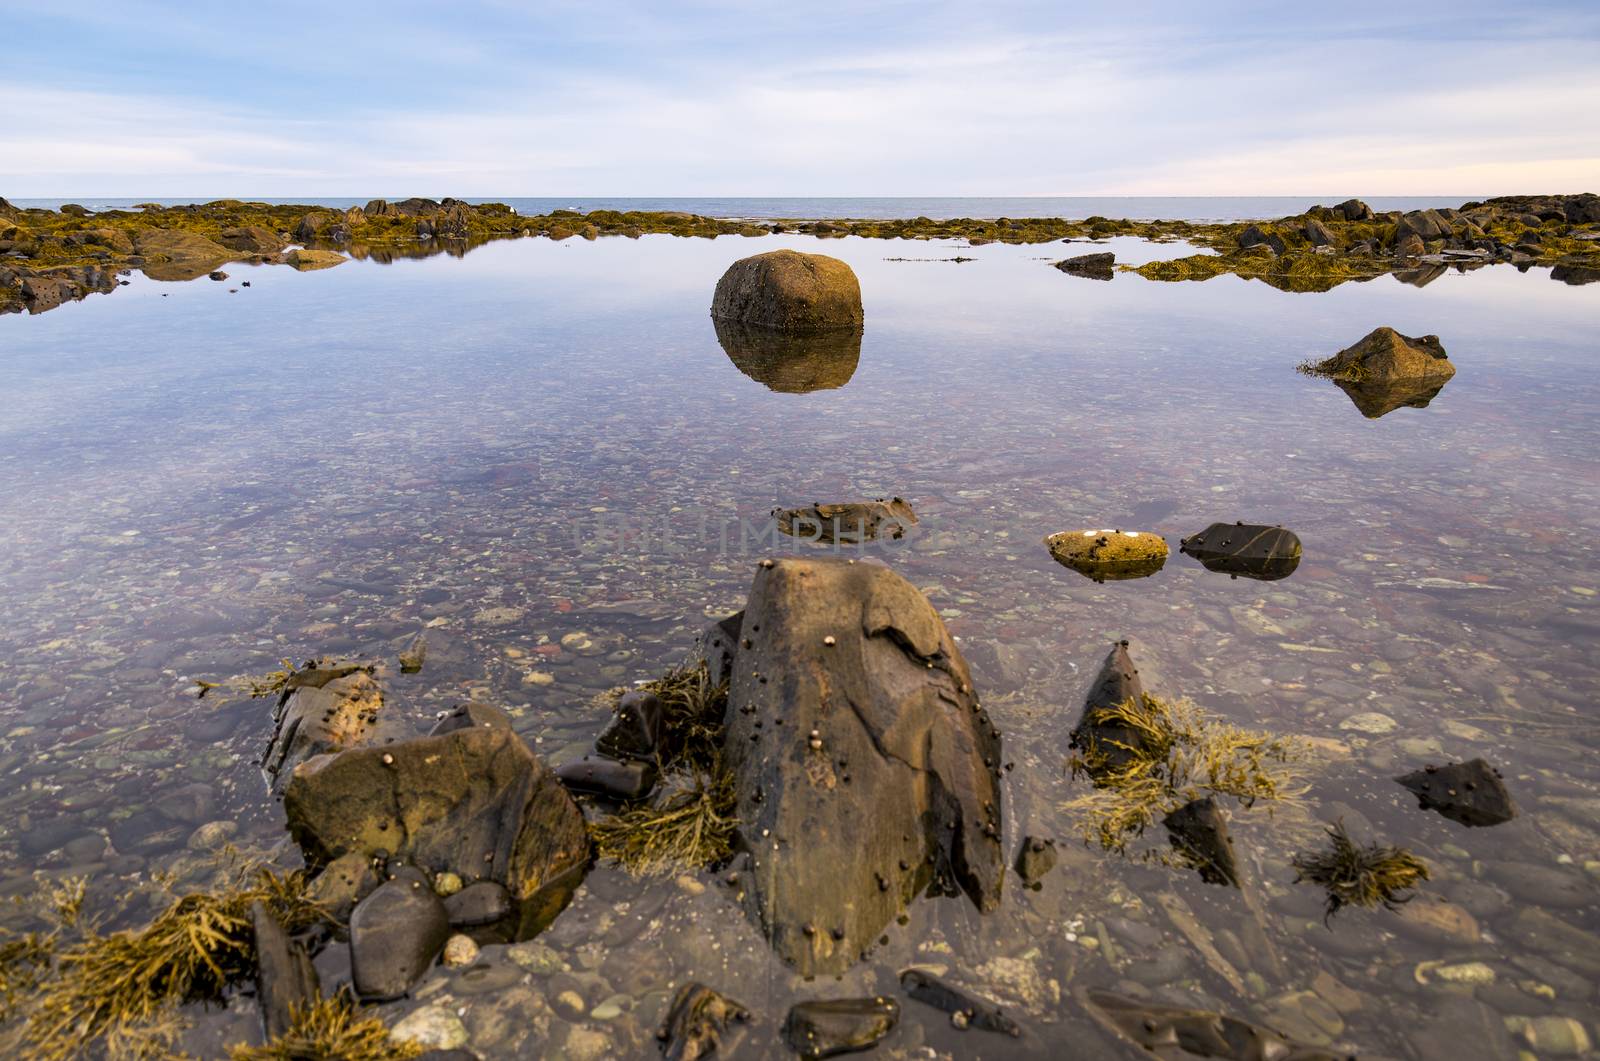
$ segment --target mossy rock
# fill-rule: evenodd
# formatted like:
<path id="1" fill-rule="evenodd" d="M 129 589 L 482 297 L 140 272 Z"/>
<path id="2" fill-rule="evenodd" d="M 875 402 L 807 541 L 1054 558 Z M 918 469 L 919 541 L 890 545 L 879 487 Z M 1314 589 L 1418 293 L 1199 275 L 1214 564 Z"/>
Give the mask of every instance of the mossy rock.
<path id="1" fill-rule="evenodd" d="M 711 310 L 713 318 L 761 327 L 800 332 L 860 329 L 864 319 L 859 282 L 849 265 L 835 258 L 780 249 L 736 261 L 717 283 Z"/>
<path id="2" fill-rule="evenodd" d="M 1125 531 L 1118 529 L 1087 529 L 1060 532 L 1046 537 L 1045 544 L 1058 562 L 1098 581 L 1145 577 L 1158 571 L 1164 564 L 1169 552 L 1166 541 L 1160 536 L 1151 532 Z"/>
<path id="3" fill-rule="evenodd" d="M 235 259 L 235 252 L 197 233 L 174 229 L 153 229 L 141 231 L 135 241 L 138 253 L 147 259 L 142 271 L 151 279 L 168 281 L 192 280 L 207 275 L 218 266 Z"/>
<path id="4" fill-rule="evenodd" d="M 300 248 L 296 248 L 284 253 L 283 261 L 301 271 L 309 271 L 334 267 L 343 263 L 347 260 L 345 256 L 335 251 Z"/>
<path id="5" fill-rule="evenodd" d="M 1309 367 L 1309 373 L 1356 383 L 1391 383 L 1403 381 L 1441 385 L 1454 376 L 1455 371 L 1437 336 L 1409 337 L 1385 326 L 1377 328 L 1359 341 L 1330 358 Z"/>

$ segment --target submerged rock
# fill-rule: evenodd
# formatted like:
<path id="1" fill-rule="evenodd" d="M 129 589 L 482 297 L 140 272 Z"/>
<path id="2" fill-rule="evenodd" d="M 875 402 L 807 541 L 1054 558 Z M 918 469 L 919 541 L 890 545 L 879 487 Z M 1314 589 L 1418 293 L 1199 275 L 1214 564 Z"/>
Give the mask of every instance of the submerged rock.
<path id="1" fill-rule="evenodd" d="M 350 917 L 350 948 L 353 985 L 363 1000 L 386 1000 L 400 997 L 430 968 L 451 933 L 445 906 L 431 888 L 425 876 L 414 867 L 405 865 L 356 906 Z"/>
<path id="2" fill-rule="evenodd" d="M 1354 1061 L 1348 1057 L 1317 1046 L 1296 1043 L 1267 1028 L 1215 1012 L 1148 1004 L 1104 991 L 1088 991 L 1084 997 L 1086 1008 L 1099 1025 L 1166 1061 L 1198 1056 L 1233 1061 Z"/>
<path id="3" fill-rule="evenodd" d="M 456 710 L 428 736 L 314 757 L 296 767 L 285 789 L 284 803 L 289 831 L 311 864 L 322 864 L 350 852 L 389 852 L 435 874 L 451 870 L 466 879 L 492 879 L 506 886 L 515 900 L 527 899 L 544 886 L 588 863 L 589 843 L 583 816 L 559 781 L 512 730 L 505 714 L 488 705 L 472 704 Z"/>
<path id="4" fill-rule="evenodd" d="M 870 1049 L 892 1031 L 899 1019 L 899 1004 L 894 998 L 879 996 L 871 998 L 824 1000 L 798 1003 L 789 1010 L 782 1031 L 785 1042 L 804 1058 L 822 1058 Z"/>
<path id="5" fill-rule="evenodd" d="M 915 587 L 882 565 L 834 559 L 763 561 L 753 582 L 733 663 L 727 716 L 726 759 L 735 779 L 740 835 L 753 863 L 748 876 L 754 916 L 778 953 L 806 975 L 835 973 L 851 965 L 918 890 L 930 883 L 947 894 L 962 890 L 981 911 L 999 904 L 1006 863 L 1001 849 L 1000 734 L 977 700 L 965 662 L 935 610 Z"/>
<path id="6" fill-rule="evenodd" d="M 719 344 L 738 370 L 773 391 L 783 393 L 805 393 L 842 387 L 850 381 L 858 365 L 862 338 L 861 329 L 841 329 L 819 332 L 793 333 L 757 325 L 718 319 L 713 322 Z"/>
<path id="7" fill-rule="evenodd" d="M 1023 839 L 1013 864 L 1025 886 L 1037 890 L 1041 885 L 1042 878 L 1056 865 L 1057 857 L 1054 840 L 1030 836 Z"/>
<path id="8" fill-rule="evenodd" d="M 1441 386 L 1455 374 L 1455 367 L 1451 364 L 1437 336 L 1409 337 L 1387 327 L 1379 327 L 1353 345 L 1308 369 L 1311 373 L 1362 384 L 1391 383 L 1402 381 Z"/>
<path id="9" fill-rule="evenodd" d="M 1434 810 L 1451 820 L 1470 827 L 1484 827 L 1503 823 L 1515 817 L 1516 809 L 1505 787 L 1500 773 L 1481 757 L 1464 763 L 1454 763 L 1441 767 L 1430 766 L 1394 779 L 1418 797 L 1420 808 Z"/>
<path id="10" fill-rule="evenodd" d="M 1113 277 L 1114 252 L 1102 252 L 1082 255 L 1070 258 L 1054 263 L 1056 268 L 1070 274 L 1094 279 L 1110 281 Z"/>
<path id="11" fill-rule="evenodd" d="M 1106 529 L 1098 530 L 1089 529 L 1059 532 L 1046 538 L 1045 543 L 1053 557 L 1060 563 L 1098 582 L 1146 577 L 1162 569 L 1168 554 L 1168 546 L 1164 539 L 1154 533 Z"/>
<path id="12" fill-rule="evenodd" d="M 285 1033 L 293 1025 L 293 1010 L 313 1004 L 320 996 L 319 980 L 308 953 L 302 944 L 289 938 L 282 926 L 261 902 L 252 903 L 251 912 L 257 967 L 256 992 L 264 1036 L 269 1040 Z"/>
<path id="13" fill-rule="evenodd" d="M 492 881 L 481 881 L 465 887 L 444 899 L 444 907 L 451 927 L 474 927 L 496 923 L 510 914 L 512 907 L 509 894 L 503 885 Z"/>
<path id="14" fill-rule="evenodd" d="M 1208 570 L 1265 581 L 1282 579 L 1293 573 L 1303 556 L 1301 542 L 1294 533 L 1281 527 L 1237 523 L 1214 523 L 1201 532 L 1180 541 L 1180 552 L 1194 557 Z"/>
<path id="15" fill-rule="evenodd" d="M 739 260 L 729 267 L 716 286 L 711 311 L 713 318 L 790 331 L 812 331 L 861 328 L 864 320 L 859 282 L 848 264 L 835 258 L 785 249 L 763 253 Z"/>
<path id="16" fill-rule="evenodd" d="M 725 1056 L 734 1052 L 743 1030 L 734 1027 L 748 1022 L 751 1014 L 744 1006 L 700 983 L 691 981 L 684 984 L 677 991 L 657 1035 L 666 1061 L 694 1061 L 720 1053 Z"/>
<path id="17" fill-rule="evenodd" d="M 414 674 L 420 672 L 426 660 L 427 646 L 426 635 L 419 633 L 397 657 L 402 674 Z"/>
<path id="18" fill-rule="evenodd" d="M 1209 796 L 1190 802 L 1168 813 L 1163 820 L 1172 846 L 1183 863 L 1195 869 L 1205 883 L 1238 886 L 1238 872 L 1234 852 L 1225 817 L 1213 798 Z"/>
<path id="19" fill-rule="evenodd" d="M 911 505 L 898 496 L 886 501 L 880 498 L 869 502 L 818 504 L 803 508 L 775 509 L 772 514 L 779 531 L 787 535 L 824 543 L 858 543 L 885 538 L 898 540 L 904 536 L 907 527 L 918 522 Z"/>
<path id="20" fill-rule="evenodd" d="M 652 761 L 640 759 L 623 762 L 608 758 L 587 755 L 576 761 L 562 765 L 556 772 L 559 779 L 569 790 L 624 802 L 640 800 L 649 795 L 658 780 L 658 771 Z"/>
<path id="21" fill-rule="evenodd" d="M 998 1005 L 976 997 L 939 979 L 929 972 L 916 968 L 908 968 L 899 975 L 902 987 L 911 998 L 950 1014 L 954 1025 L 959 1028 L 975 1028 L 1020 1037 L 1022 1033 L 1021 1026 L 1004 1013 Z"/>

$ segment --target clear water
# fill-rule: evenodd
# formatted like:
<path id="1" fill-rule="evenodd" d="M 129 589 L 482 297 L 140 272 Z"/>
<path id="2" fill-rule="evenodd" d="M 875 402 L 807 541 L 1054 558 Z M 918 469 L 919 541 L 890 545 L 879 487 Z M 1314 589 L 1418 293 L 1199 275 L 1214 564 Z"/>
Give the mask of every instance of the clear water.
<path id="1" fill-rule="evenodd" d="M 0 600 L 0 894 L 28 894 L 40 875 L 91 874 L 91 901 L 137 921 L 161 903 L 151 873 L 208 884 L 215 862 L 184 843 L 202 821 L 234 821 L 241 849 L 262 853 L 281 841 L 280 819 L 253 765 L 271 729 L 267 702 L 195 702 L 191 681 L 269 670 L 285 655 L 395 652 L 427 626 L 428 666 L 392 684 L 391 699 L 421 719 L 472 694 L 502 703 L 549 761 L 579 754 L 601 723 L 590 697 L 679 660 L 708 621 L 740 606 L 760 552 L 723 546 L 718 529 L 783 504 L 901 494 L 924 518 L 910 544 L 876 551 L 929 594 L 963 644 L 1017 769 L 1006 776 L 1006 849 L 1027 833 L 1059 837 L 1063 861 L 1035 894 L 1011 884 L 1001 911 L 981 917 L 963 900 L 919 900 L 871 958 L 837 982 L 801 983 L 778 963 L 711 873 L 639 884 L 602 865 L 544 939 L 582 976 L 589 1003 L 620 994 L 621 1017 L 596 1022 L 621 1057 L 644 1053 L 672 984 L 696 977 L 751 1005 L 765 1043 L 794 999 L 889 990 L 900 967 L 924 962 L 1007 995 L 1045 1053 L 1096 1041 L 1076 992 L 1101 986 L 1305 1030 L 1313 983 L 1346 1006 L 1323 1036 L 1366 1053 L 1405 1056 L 1467 1032 L 1429 1024 L 1447 997 L 1474 993 L 1495 1017 L 1542 1012 L 1595 1022 L 1595 987 L 1517 919 L 1531 909 L 1598 932 L 1600 612 L 1600 388 L 1593 362 L 1600 287 L 1573 288 L 1499 266 L 1411 287 L 1387 278 L 1305 296 L 1225 277 L 1198 284 L 1079 280 L 1045 264 L 1067 248 L 982 246 L 968 263 L 886 260 L 954 256 L 957 245 L 806 239 L 657 238 L 493 243 L 458 259 L 348 264 L 330 271 L 229 267 L 253 286 L 144 282 L 39 316 L 0 318 Z M 1187 696 L 1230 721 L 1328 740 L 1304 807 L 1231 812 L 1253 898 L 1082 847 L 1060 804 L 1083 790 L 1063 769 L 1068 733 L 1108 644 L 1126 636 L 1154 692 Z M 868 323 L 855 372 L 837 389 L 779 394 L 741 372 L 719 346 L 706 311 L 715 280 L 734 258 L 779 246 L 825 250 L 856 268 Z M 1176 554 L 1154 578 L 1097 585 L 1053 563 L 1040 540 L 1082 526 L 1138 527 L 1176 538 L 1235 518 L 1287 525 L 1304 540 L 1304 563 L 1284 582 L 1230 581 Z M 1413 848 L 1434 871 L 1424 890 L 1470 910 L 1477 938 L 1439 943 L 1384 911 L 1342 913 L 1326 930 L 1316 893 L 1293 885 L 1287 858 L 1340 816 L 1356 833 Z M 1368 421 L 1335 386 L 1292 371 L 1381 325 L 1440 336 L 1459 373 L 1429 405 Z M 1500 766 L 1523 814 L 1505 826 L 1471 831 L 1423 811 L 1389 778 L 1425 762 L 1482 755 Z M 392 1018 L 426 1002 L 461 1010 L 484 1056 L 515 1056 L 541 1015 L 555 1042 L 568 1032 L 544 1007 L 547 979 L 486 992 L 442 968 Z M 887 1054 L 929 1045 L 957 1056 L 1014 1057 L 1015 1046 L 908 1000 Z M 198 1052 L 255 1034 L 243 1002 L 195 1018 Z M 1239 992 L 1165 911 L 1177 898 L 1249 982 Z M 1495 985 L 1450 985 L 1419 962 L 1483 963 Z M 1347 728 L 1352 716 L 1375 712 L 1394 721 L 1387 734 Z M 1123 259 L 1183 253 L 1116 240 Z M 588 655 L 552 647 L 577 630 L 595 642 Z"/>

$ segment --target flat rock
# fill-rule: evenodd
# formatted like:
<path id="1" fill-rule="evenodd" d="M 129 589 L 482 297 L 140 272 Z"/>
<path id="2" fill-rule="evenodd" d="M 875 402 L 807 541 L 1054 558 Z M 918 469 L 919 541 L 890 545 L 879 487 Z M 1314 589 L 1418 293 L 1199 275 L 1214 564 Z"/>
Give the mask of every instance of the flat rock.
<path id="1" fill-rule="evenodd" d="M 1516 811 L 1499 772 L 1480 757 L 1464 763 L 1453 763 L 1440 767 L 1430 766 L 1394 779 L 1417 796 L 1422 809 L 1434 810 L 1451 820 L 1470 827 L 1485 827 L 1504 823 L 1515 817 Z"/>
<path id="2" fill-rule="evenodd" d="M 1125 531 L 1118 529 L 1085 529 L 1059 532 L 1046 537 L 1045 542 L 1054 560 L 1098 582 L 1145 577 L 1161 569 L 1168 555 L 1168 545 L 1162 537 L 1150 532 Z"/>
<path id="3" fill-rule="evenodd" d="M 1335 1053 L 1315 1045 L 1294 1042 L 1270 1029 L 1216 1012 L 1149 1004 L 1104 991 L 1088 991 L 1083 997 L 1089 1013 L 1102 1027 L 1148 1051 L 1153 1056 L 1169 1061 L 1195 1056 L 1240 1061 L 1348 1061 L 1348 1055 Z"/>
<path id="4" fill-rule="evenodd" d="M 785 1042 L 797 1053 L 806 1058 L 822 1058 L 871 1049 L 891 1031 L 899 1021 L 899 1004 L 894 998 L 879 996 L 866 998 L 811 1001 L 798 1003 L 789 1010 L 782 1031 Z"/>
<path id="5" fill-rule="evenodd" d="M 1077 256 L 1053 263 L 1057 269 L 1070 274 L 1088 278 L 1108 281 L 1113 278 L 1113 266 L 1115 262 L 1115 255 L 1111 252 L 1100 252 Z"/>
<path id="6" fill-rule="evenodd" d="M 1302 544 L 1294 533 L 1282 527 L 1237 523 L 1214 523 L 1201 532 L 1181 540 L 1179 551 L 1195 558 L 1208 570 L 1263 581 L 1282 579 L 1293 573 L 1302 557 Z"/>
<path id="7" fill-rule="evenodd" d="M 900 973 L 900 982 L 903 990 L 913 999 L 936 1008 L 951 1015 L 953 1023 L 962 1028 L 973 1028 L 1018 1037 L 1022 1035 L 1022 1028 L 996 1004 L 977 997 L 940 979 L 924 969 L 910 968 Z"/>

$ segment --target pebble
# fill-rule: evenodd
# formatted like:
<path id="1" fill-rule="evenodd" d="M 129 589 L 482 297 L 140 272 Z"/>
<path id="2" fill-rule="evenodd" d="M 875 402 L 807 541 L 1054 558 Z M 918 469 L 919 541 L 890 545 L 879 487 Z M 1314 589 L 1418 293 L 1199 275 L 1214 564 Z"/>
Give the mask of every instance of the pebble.
<path id="1" fill-rule="evenodd" d="M 1348 717 L 1339 723 L 1339 729 L 1377 735 L 1387 734 L 1394 731 L 1397 727 L 1395 720 L 1388 716 L 1377 712 L 1363 712 Z"/>
<path id="2" fill-rule="evenodd" d="M 206 823 L 196 828 L 189 836 L 186 845 L 190 850 L 200 851 L 218 848 L 232 838 L 238 831 L 238 823 L 227 820 L 220 820 Z"/>
<path id="3" fill-rule="evenodd" d="M 1506 1022 L 1509 1029 L 1517 1032 L 1525 1042 L 1542 1056 L 1577 1056 L 1587 1053 L 1592 1045 L 1592 1040 L 1584 1024 L 1572 1018 L 1556 1016 L 1542 1016 L 1530 1018 L 1507 1017 Z"/>
<path id="4" fill-rule="evenodd" d="M 706 887 L 703 883 L 688 875 L 681 875 L 676 878 L 676 886 L 685 893 L 692 896 L 697 896 L 705 893 Z"/>
<path id="5" fill-rule="evenodd" d="M 393 1026 L 391 1034 L 395 1040 L 414 1042 L 426 1049 L 449 1050 L 464 1046 L 468 1039 L 468 1032 L 460 1019 L 453 1011 L 437 1005 L 429 1005 L 412 1012 Z"/>
<path id="6" fill-rule="evenodd" d="M 591 1019 L 603 1021 L 614 1020 L 623 1013 L 623 1003 L 627 1001 L 626 996 L 618 995 L 613 995 L 595 1006 L 590 1012 Z"/>
<path id="7" fill-rule="evenodd" d="M 615 1056 L 612 1043 L 604 1033 L 597 1030 L 581 1027 L 574 1027 L 569 1032 L 563 1045 L 562 1056 L 569 1061 L 599 1061 Z"/>
<path id="8" fill-rule="evenodd" d="M 447 966 L 459 968 L 471 965 L 479 956 L 479 948 L 476 942 L 466 935 L 457 933 L 449 937 L 443 949 L 443 963 Z"/>
<path id="9" fill-rule="evenodd" d="M 546 975 L 565 970 L 567 965 L 554 950 L 544 943 L 536 941 L 530 941 L 509 947 L 505 954 L 511 961 L 533 973 Z"/>
<path id="10" fill-rule="evenodd" d="M 463 882 L 459 875 L 453 872 L 446 871 L 438 874 L 434 881 L 434 890 L 440 897 L 448 897 L 462 890 Z"/>
<path id="11" fill-rule="evenodd" d="M 552 1007 L 563 1016 L 573 1020 L 580 1019 L 588 1011 L 583 998 L 577 991 L 569 989 L 561 992 L 552 1000 Z"/>

